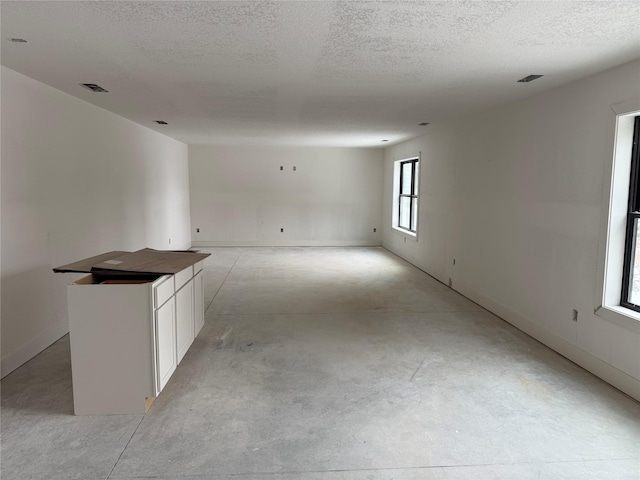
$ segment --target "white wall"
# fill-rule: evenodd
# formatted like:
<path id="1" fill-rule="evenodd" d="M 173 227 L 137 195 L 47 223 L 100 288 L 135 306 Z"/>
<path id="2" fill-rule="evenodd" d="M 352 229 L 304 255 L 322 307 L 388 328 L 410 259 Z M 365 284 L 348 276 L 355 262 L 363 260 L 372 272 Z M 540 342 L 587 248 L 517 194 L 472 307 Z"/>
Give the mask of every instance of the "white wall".
<path id="1" fill-rule="evenodd" d="M 78 277 L 72 274 L 52 274 L 53 267 L 112 250 L 135 250 L 146 247 L 161 249 L 190 247 L 188 164 L 188 146 L 3 67 L 1 73 L 2 130 L 1 159 L 1 241 L 2 315 L 1 319 L 2 371 L 5 375 L 67 332 L 66 285 Z"/>
<path id="2" fill-rule="evenodd" d="M 451 277 L 452 287 L 635 397 L 640 399 L 640 328 L 632 320 L 624 327 L 593 314 L 602 301 L 599 285 L 598 263 L 604 251 L 601 242 L 608 200 L 603 193 L 609 180 L 607 165 L 611 163 L 614 122 L 611 106 L 639 97 L 640 63 L 634 62 L 541 95 L 454 122 L 430 125 L 425 135 L 385 150 L 384 225 L 383 245 L 447 284 Z M 393 161 L 416 151 L 422 151 L 420 216 L 418 242 L 407 239 L 391 229 L 392 184 Z M 578 323 L 572 321 L 573 308 L 578 310 Z"/>
<path id="3" fill-rule="evenodd" d="M 220 146 L 191 146 L 189 150 L 192 240 L 195 246 L 232 245 L 381 245 L 383 149 Z"/>

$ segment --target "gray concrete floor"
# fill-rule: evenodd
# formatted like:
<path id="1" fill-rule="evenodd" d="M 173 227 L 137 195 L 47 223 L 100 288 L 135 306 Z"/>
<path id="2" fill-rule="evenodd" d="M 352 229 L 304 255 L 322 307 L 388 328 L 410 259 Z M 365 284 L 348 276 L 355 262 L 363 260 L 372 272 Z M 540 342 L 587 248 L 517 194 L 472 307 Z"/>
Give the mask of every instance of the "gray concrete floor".
<path id="1" fill-rule="evenodd" d="M 623 394 L 400 259 L 380 248 L 210 248 L 205 274 L 206 324 L 163 392 L 146 415 L 73 417 L 68 337 L 62 339 L 2 381 L 1 444 L 1 480 L 57 479 L 272 480 L 562 479 L 640 479 L 640 405 Z"/>

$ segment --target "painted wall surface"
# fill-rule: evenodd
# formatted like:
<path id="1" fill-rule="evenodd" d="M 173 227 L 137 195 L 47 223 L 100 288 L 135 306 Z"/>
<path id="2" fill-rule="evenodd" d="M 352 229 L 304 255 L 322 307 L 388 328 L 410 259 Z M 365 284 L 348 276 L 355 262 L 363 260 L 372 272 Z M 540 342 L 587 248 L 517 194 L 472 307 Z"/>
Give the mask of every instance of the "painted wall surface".
<path id="1" fill-rule="evenodd" d="M 381 245 L 383 149 L 220 146 L 197 146 L 189 145 L 192 239 L 195 246 L 218 245 Z"/>
<path id="2" fill-rule="evenodd" d="M 445 283 L 452 282 L 453 288 L 615 385 L 638 397 L 640 373 L 640 329 L 634 325 L 622 326 L 593 314 L 603 300 L 598 285 L 598 265 L 603 249 L 600 244 L 608 199 L 602 193 L 608 181 L 607 165 L 611 163 L 614 122 L 611 106 L 639 97 L 640 63 L 634 62 L 543 94 L 456 122 L 429 125 L 426 135 L 385 149 L 384 226 L 383 245 Z M 421 183 L 418 240 L 406 238 L 391 228 L 393 162 L 417 151 L 422 153 Z M 578 322 L 573 322 L 573 309 L 578 310 Z"/>
<path id="3" fill-rule="evenodd" d="M 135 250 L 146 247 L 161 249 L 190 247 L 188 149 L 186 145 L 91 105 L 3 67 L 1 87 L 2 103 L 1 185 L 2 373 L 6 374 L 67 332 L 66 285 L 79 277 L 72 274 L 52 274 L 53 267 L 112 250 Z"/>

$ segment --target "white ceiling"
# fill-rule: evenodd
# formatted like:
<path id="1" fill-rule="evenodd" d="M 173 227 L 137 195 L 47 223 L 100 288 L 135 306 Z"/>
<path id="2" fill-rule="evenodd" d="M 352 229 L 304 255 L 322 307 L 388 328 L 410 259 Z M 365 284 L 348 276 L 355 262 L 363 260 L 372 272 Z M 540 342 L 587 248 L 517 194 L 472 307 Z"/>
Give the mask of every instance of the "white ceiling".
<path id="1" fill-rule="evenodd" d="M 157 2 L 143 1 L 1 1 L 1 63 L 7 67 L 189 144 L 236 143 L 269 145 L 386 146 L 424 133 L 429 127 L 417 126 L 422 122 L 435 122 L 477 111 L 547 90 L 640 57 L 640 1 L 253 1 Z M 110 93 L 92 93 L 78 84 L 97 83 Z M 544 74 L 543 78 L 529 84 L 515 81 L 530 74 Z M 10 43 L 9 38 L 24 38 L 28 43 Z M 160 119 L 169 122 L 165 127 L 152 122 Z"/>

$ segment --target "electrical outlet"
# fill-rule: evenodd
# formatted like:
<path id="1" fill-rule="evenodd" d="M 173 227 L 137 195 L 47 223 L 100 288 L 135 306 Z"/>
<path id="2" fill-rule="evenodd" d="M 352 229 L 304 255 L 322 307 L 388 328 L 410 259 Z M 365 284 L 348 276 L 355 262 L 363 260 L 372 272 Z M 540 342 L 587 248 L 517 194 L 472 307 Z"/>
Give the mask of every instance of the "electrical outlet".
<path id="1" fill-rule="evenodd" d="M 297 169 L 297 167 L 295 166 L 293 166 L 293 171 L 296 171 Z"/>
<path id="2" fill-rule="evenodd" d="M 283 171 L 284 169 L 284 167 L 282 166 L 280 166 L 280 171 Z"/>
<path id="3" fill-rule="evenodd" d="M 199 233 L 200 231 L 199 227 L 198 229 L 197 227 L 196 232 Z"/>
<path id="4" fill-rule="evenodd" d="M 282 234 L 284 232 L 284 228 L 281 228 L 280 231 Z"/>
<path id="5" fill-rule="evenodd" d="M 453 261 L 453 265 L 457 264 L 456 263 L 456 259 L 454 257 Z"/>
<path id="6" fill-rule="evenodd" d="M 574 322 L 578 322 L 578 311 L 577 309 L 573 309 L 572 314 L 572 319 Z"/>
<path id="7" fill-rule="evenodd" d="M 169 245 L 171 244 L 171 239 L 170 237 L 168 241 Z"/>
<path id="8" fill-rule="evenodd" d="M 377 232 L 377 228 L 373 228 L 373 232 L 376 233 Z"/>

